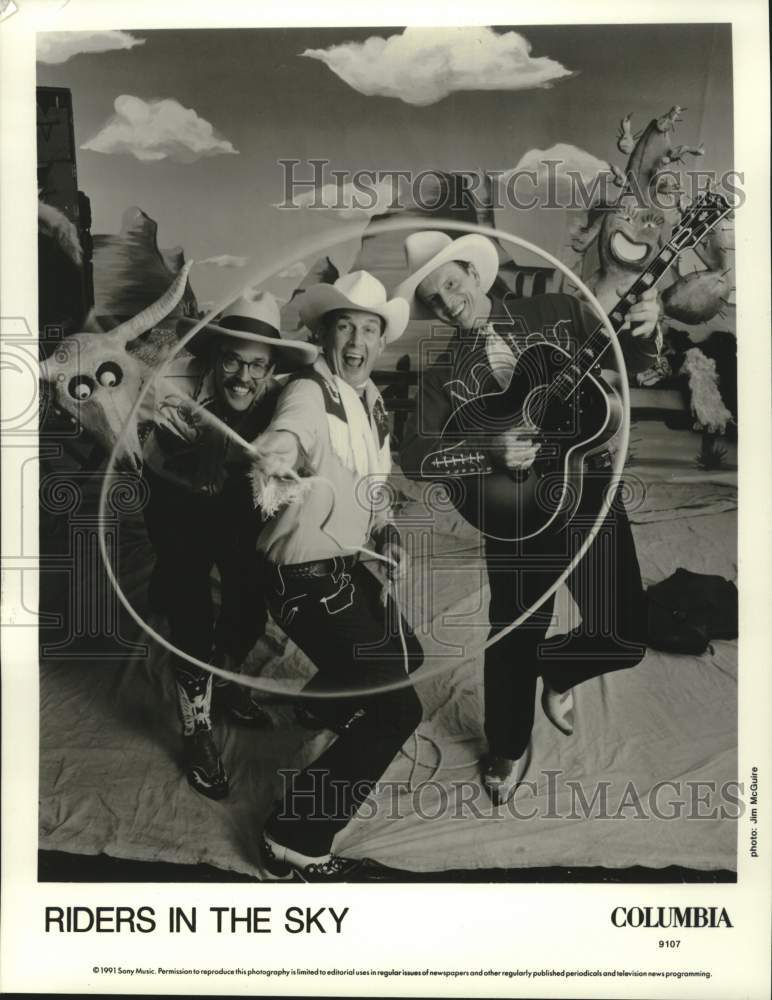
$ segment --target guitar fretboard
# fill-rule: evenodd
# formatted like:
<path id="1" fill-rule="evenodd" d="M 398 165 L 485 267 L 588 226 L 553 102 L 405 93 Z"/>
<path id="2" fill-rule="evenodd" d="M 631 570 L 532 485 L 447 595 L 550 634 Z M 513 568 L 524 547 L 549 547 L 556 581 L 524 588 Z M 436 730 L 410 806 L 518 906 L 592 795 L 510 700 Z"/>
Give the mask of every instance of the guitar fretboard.
<path id="1" fill-rule="evenodd" d="M 616 334 L 624 324 L 631 306 L 648 289 L 656 285 L 682 250 L 689 246 L 693 246 L 709 232 L 731 209 L 726 200 L 716 195 L 707 195 L 689 211 L 669 240 L 646 269 L 634 282 L 608 315 L 613 330 Z M 551 389 L 563 402 L 567 401 L 575 391 L 578 385 L 611 345 L 605 324 L 600 322 L 559 374 Z"/>

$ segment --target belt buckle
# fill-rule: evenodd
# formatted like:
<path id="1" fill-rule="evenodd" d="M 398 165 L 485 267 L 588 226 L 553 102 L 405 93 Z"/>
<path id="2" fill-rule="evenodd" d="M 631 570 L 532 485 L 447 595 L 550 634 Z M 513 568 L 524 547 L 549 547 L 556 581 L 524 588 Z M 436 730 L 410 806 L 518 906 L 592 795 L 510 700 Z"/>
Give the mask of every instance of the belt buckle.
<path id="1" fill-rule="evenodd" d="M 345 563 L 338 574 L 331 576 L 338 589 L 333 593 L 321 598 L 320 601 L 329 615 L 334 615 L 351 607 L 354 599 L 355 587 L 349 574 L 345 572 Z"/>

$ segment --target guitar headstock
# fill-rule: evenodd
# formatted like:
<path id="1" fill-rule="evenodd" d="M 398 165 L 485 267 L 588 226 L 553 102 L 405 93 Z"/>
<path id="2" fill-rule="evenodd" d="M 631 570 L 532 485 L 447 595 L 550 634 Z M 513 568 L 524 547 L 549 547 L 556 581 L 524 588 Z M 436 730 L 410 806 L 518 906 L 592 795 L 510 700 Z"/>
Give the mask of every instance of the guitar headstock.
<path id="1" fill-rule="evenodd" d="M 698 245 L 718 222 L 732 211 L 732 207 L 725 196 L 718 193 L 709 191 L 702 194 L 689 206 L 685 209 L 669 243 L 680 251 Z"/>

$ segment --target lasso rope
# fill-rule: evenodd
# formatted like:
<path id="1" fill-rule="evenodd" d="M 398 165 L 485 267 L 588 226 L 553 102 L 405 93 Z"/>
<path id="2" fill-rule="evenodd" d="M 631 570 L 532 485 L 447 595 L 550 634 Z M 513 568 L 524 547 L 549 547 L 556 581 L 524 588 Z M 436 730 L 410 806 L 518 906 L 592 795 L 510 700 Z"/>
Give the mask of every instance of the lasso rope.
<path id="1" fill-rule="evenodd" d="M 508 242 L 536 254 L 549 262 L 580 290 L 604 324 L 612 342 L 612 348 L 622 380 L 623 417 L 621 443 L 615 455 L 611 480 L 595 522 L 567 567 L 536 601 L 511 623 L 486 641 L 482 649 L 488 649 L 528 619 L 554 595 L 588 551 L 609 511 L 612 497 L 619 483 L 629 443 L 629 396 L 624 359 L 612 326 L 600 303 L 587 286 L 559 260 L 539 247 L 510 233 L 477 224 L 459 223 L 452 220 L 396 219 L 369 224 L 368 235 L 410 230 L 434 229 L 478 234 L 499 242 Z M 98 526 L 100 551 L 108 578 L 125 609 L 142 630 L 170 653 L 225 680 L 263 691 L 282 691 L 282 687 L 264 679 L 236 673 L 203 661 L 178 648 L 153 628 L 136 610 L 123 592 L 110 563 L 105 532 L 107 486 L 129 429 L 133 426 L 145 396 L 156 379 L 160 377 L 172 358 L 200 332 L 228 302 L 219 302 L 179 340 L 176 347 L 152 378 L 144 383 L 112 451 L 109 455 L 100 496 Z M 356 227 L 340 227 L 334 240 L 327 236 L 301 244 L 270 267 L 258 269 L 243 288 L 258 286 L 300 258 L 327 251 L 350 240 L 355 234 Z M 226 424 L 209 411 L 205 411 L 209 419 L 217 420 L 221 430 L 254 455 L 256 450 Z M 414 682 L 407 675 L 405 680 L 379 685 L 372 693 L 395 690 Z M 421 681 L 449 669 L 444 665 L 434 670 L 424 671 Z M 397 603 L 398 619 L 406 666 L 408 662 L 406 646 L 401 630 L 402 617 Z M 360 549 L 372 557 L 387 562 L 394 562 L 372 550 Z M 315 692 L 314 697 L 338 697 L 341 692 Z M 417 735 L 414 768 L 418 766 Z"/>
<path id="2" fill-rule="evenodd" d="M 343 552 L 359 552 L 389 565 L 394 569 L 399 569 L 399 564 L 395 559 L 363 546 L 345 546 L 328 530 L 327 525 L 333 513 L 336 501 L 335 486 L 327 477 L 316 475 L 301 478 L 294 470 L 290 470 L 287 477 L 309 486 L 315 482 L 327 485 L 333 494 L 330 510 L 320 526 L 322 532 L 328 536 Z M 226 423 L 197 401 L 193 400 L 185 403 L 201 417 L 202 422 L 216 425 L 217 429 L 237 445 L 255 461 L 259 460 L 260 452 Z M 405 754 L 412 763 L 408 784 L 411 794 L 422 786 L 415 784 L 415 777 L 419 766 L 431 767 L 420 762 L 419 735 L 432 744 L 437 752 L 437 762 L 434 766 L 431 777 L 425 780 L 431 782 L 442 769 L 443 753 L 441 746 L 432 738 L 418 733 L 417 729 L 413 732 L 414 752 L 412 757 L 401 748 L 400 752 Z M 398 598 L 395 581 L 388 576 L 383 584 L 382 591 L 383 602 L 386 607 L 390 599 L 396 613 L 397 627 L 403 658 L 404 673 L 409 677 L 409 655 L 403 625 L 402 611 Z M 197 659 L 186 655 L 186 659 L 193 662 Z M 462 767 L 470 766 L 477 761 L 472 761 Z"/>

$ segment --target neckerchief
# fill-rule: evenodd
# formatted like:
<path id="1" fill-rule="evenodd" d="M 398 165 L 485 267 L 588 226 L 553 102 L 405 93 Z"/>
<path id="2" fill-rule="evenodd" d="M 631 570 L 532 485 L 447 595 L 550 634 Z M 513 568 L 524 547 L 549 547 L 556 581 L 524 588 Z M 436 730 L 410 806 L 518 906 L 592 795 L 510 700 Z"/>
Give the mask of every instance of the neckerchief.
<path id="1" fill-rule="evenodd" d="M 360 397 L 354 389 L 339 376 L 334 375 L 324 359 L 319 358 L 314 365 L 298 374 L 295 379 L 310 378 L 320 385 L 324 400 L 328 428 L 332 449 L 343 465 L 361 477 L 370 476 L 385 478 L 391 470 L 391 458 L 388 423 L 382 398 L 379 391 L 370 378 L 364 386 L 365 408 Z"/>

